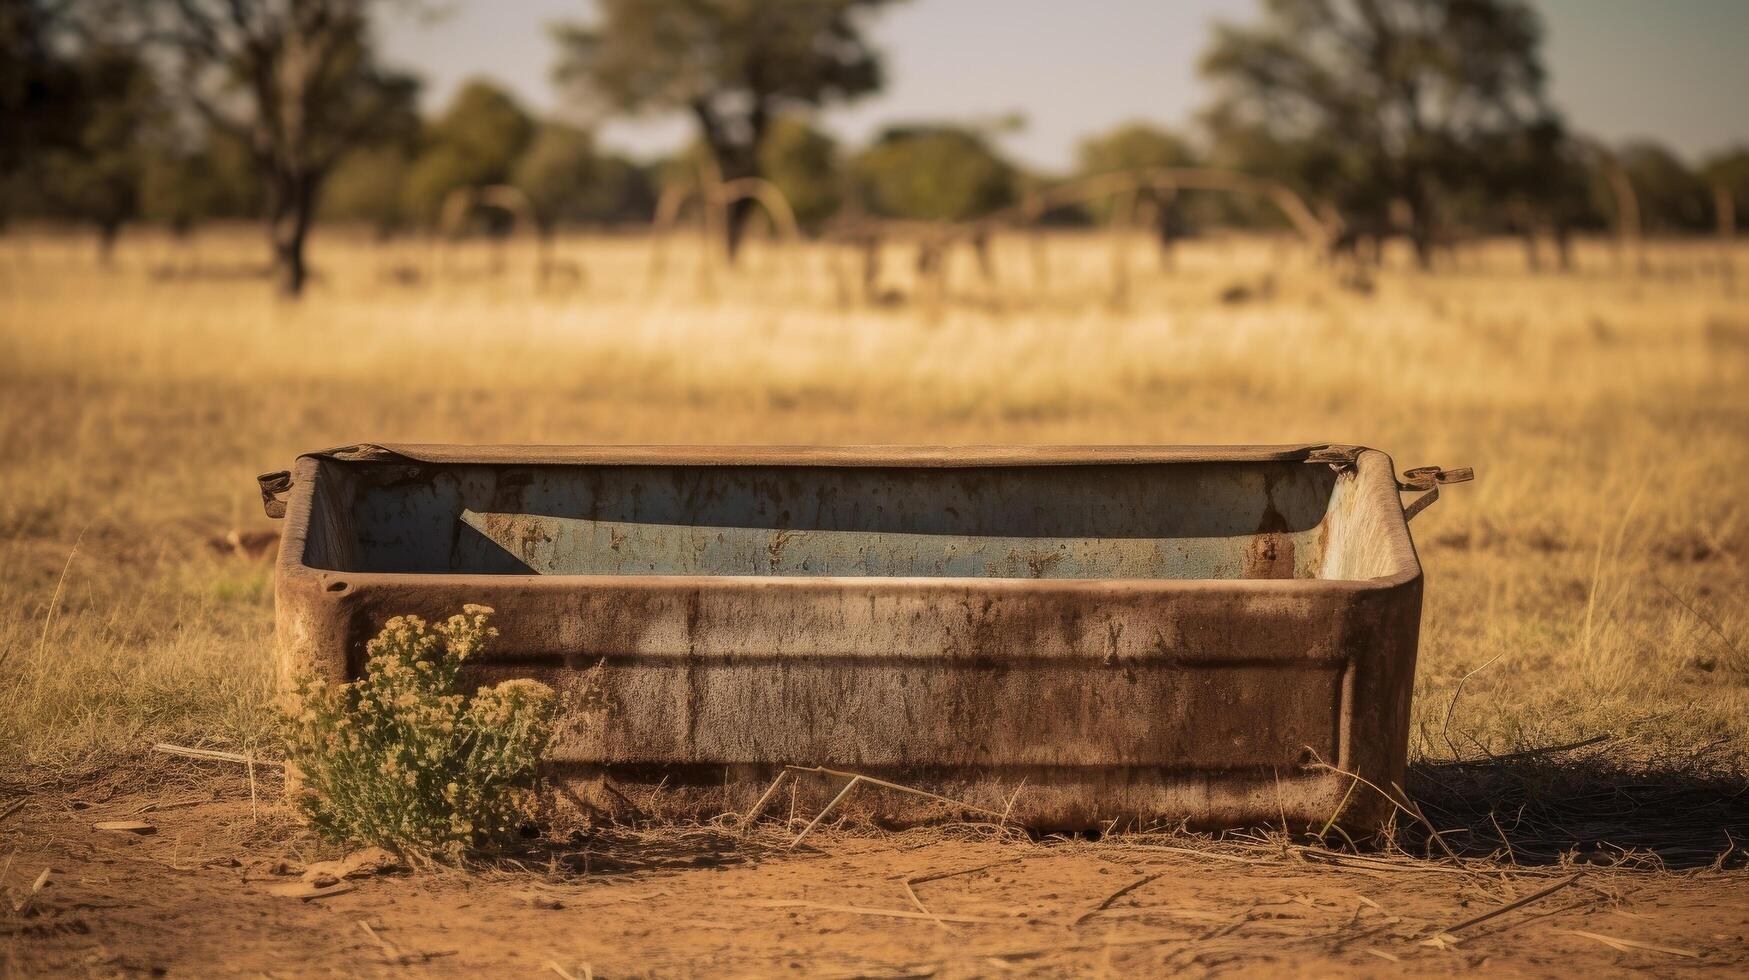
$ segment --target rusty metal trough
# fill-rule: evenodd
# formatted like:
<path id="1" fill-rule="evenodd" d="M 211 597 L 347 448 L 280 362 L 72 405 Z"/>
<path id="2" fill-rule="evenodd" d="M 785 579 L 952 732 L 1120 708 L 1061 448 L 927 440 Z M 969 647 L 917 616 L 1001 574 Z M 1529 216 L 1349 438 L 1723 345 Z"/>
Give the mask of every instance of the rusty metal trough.
<path id="1" fill-rule="evenodd" d="M 778 448 L 361 446 L 302 456 L 291 473 L 263 477 L 264 498 L 288 517 L 277 575 L 281 675 L 310 671 L 345 680 L 362 672 L 364 642 L 395 614 L 442 618 L 473 602 L 494 607 L 502 638 L 470 675 L 480 683 L 527 675 L 580 699 L 585 671 L 605 659 L 606 720 L 565 726 L 554 747 L 554 777 L 573 799 L 596 811 L 673 815 L 743 810 L 785 765 L 831 767 L 917 787 L 1048 830 L 1160 821 L 1206 826 L 1341 820 L 1364 829 L 1386 816 L 1391 804 L 1354 778 L 1385 788 L 1402 780 L 1423 581 L 1388 456 L 1351 446 L 1200 448 Z M 939 816 L 942 805 L 904 794 L 868 792 L 861 803 L 875 819 L 904 822 Z M 1444 475 L 1423 475 L 1413 486 L 1432 488 Z"/>

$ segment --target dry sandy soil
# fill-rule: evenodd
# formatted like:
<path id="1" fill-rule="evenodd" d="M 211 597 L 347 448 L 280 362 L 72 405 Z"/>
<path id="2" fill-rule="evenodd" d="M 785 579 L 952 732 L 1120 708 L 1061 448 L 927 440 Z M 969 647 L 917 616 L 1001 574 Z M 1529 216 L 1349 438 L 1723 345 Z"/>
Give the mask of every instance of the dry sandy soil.
<path id="1" fill-rule="evenodd" d="M 314 251 L 320 278 L 302 305 L 276 303 L 254 271 L 260 249 L 248 236 L 124 240 L 114 269 L 97 270 L 85 240 L 44 235 L 0 242 L 0 975 L 492 973 L 502 975 L 962 975 L 1187 972 L 1246 974 L 1740 972 L 1749 971 L 1749 656 L 1749 509 L 1749 320 L 1741 249 L 1727 278 L 1711 245 L 1660 245 L 1633 276 L 1600 244 L 1583 247 L 1575 272 L 1528 274 L 1515 245 L 1479 249 L 1430 277 L 1390 268 L 1361 290 L 1269 244 L 1217 241 L 1185 248 L 1167 275 L 1136 245 L 1127 292 L 1114 294 L 1108 242 L 1053 240 L 1049 285 L 1028 276 L 1025 243 L 998 243 L 998 282 L 981 282 L 963 255 L 939 305 L 908 301 L 904 255 L 894 255 L 882 303 L 843 305 L 823 254 L 753 255 L 747 272 L 706 278 L 678 252 L 666 281 L 648 281 L 647 242 L 561 240 L 557 255 L 585 275 L 536 290 L 526 254 L 492 275 L 485 253 L 323 238 Z M 1044 842 L 969 825 L 893 834 L 838 827 L 788 852 L 781 823 L 741 838 L 728 827 L 612 828 L 531 848 L 521 866 L 364 877 L 343 894 L 307 901 L 273 894 L 326 852 L 292 822 L 263 775 L 255 802 L 236 767 L 153 756 L 156 740 L 272 755 L 271 577 L 252 477 L 307 450 L 362 441 L 824 443 L 1361 443 L 1394 451 L 1399 465 L 1474 465 L 1479 473 L 1413 524 L 1427 584 L 1407 790 L 1461 861 L 1408 818 L 1389 846 L 1330 863 L 1313 826 L 1216 841 L 1136 833 Z M 147 837 L 92 828 L 111 819 L 151 822 Z M 1556 885 L 1561 888 L 1484 922 L 1462 923 Z"/>
<path id="2" fill-rule="evenodd" d="M 526 868 L 374 874 L 349 879 L 350 890 L 311 901 L 274 893 L 298 882 L 310 856 L 279 806 L 251 806 L 247 784 L 236 776 L 171 765 L 152 782 L 114 777 L 35 794 L 4 829 L 10 899 L 29 903 L 3 920 L 3 969 L 15 975 L 349 975 L 961 977 L 1016 974 L 1431 975 L 1480 970 L 1499 975 L 1562 975 L 1647 969 L 1666 976 L 1749 970 L 1749 911 L 1740 870 L 1656 874 L 1584 864 L 1513 870 L 1369 856 L 1334 857 L 1261 845 L 1187 848 L 1156 836 L 1037 842 L 985 828 L 949 828 L 886 834 L 827 832 L 786 851 L 781 831 L 768 826 L 745 838 L 726 828 L 610 829 L 522 855 Z M 95 823 L 124 820 L 151 824 L 150 835 L 92 829 Z M 1546 891 L 1543 897 L 1472 925 L 1463 923 Z M 43 868 L 50 877 L 34 894 L 28 888 Z"/>

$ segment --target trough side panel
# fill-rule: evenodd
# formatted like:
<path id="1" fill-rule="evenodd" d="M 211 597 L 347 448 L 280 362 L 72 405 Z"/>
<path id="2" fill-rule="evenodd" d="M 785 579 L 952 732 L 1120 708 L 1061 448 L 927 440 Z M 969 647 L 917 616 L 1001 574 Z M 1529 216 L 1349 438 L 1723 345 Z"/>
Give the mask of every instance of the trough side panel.
<path id="1" fill-rule="evenodd" d="M 1338 752 L 1340 683 L 1349 658 L 1336 625 L 1341 589 L 1288 594 L 1257 589 L 1055 588 L 1038 584 L 765 582 L 703 588 L 606 586 L 584 590 L 484 579 L 456 589 L 378 582 L 360 586 L 354 634 L 361 637 L 390 616 L 411 612 L 437 619 L 471 600 L 494 606 L 502 636 L 472 676 L 481 681 L 534 676 L 572 694 L 583 671 L 605 658 L 608 699 L 614 706 L 603 729 L 562 740 L 558 757 L 573 762 L 693 765 L 778 763 L 890 766 L 1155 766 L 1189 771 L 1296 770 L 1308 749 L 1333 759 Z"/>
<path id="2" fill-rule="evenodd" d="M 1396 807 L 1383 793 L 1399 794 L 1406 766 L 1411 703 L 1418 644 L 1423 578 L 1404 517 L 1391 459 L 1383 453 L 1368 450 L 1359 457 L 1353 479 L 1340 483 L 1332 502 L 1329 560 L 1335 567 L 1334 574 L 1371 578 L 1372 586 L 1348 595 L 1340 609 L 1339 626 L 1351 663 L 1343 709 L 1343 750 L 1339 760 L 1324 760 L 1373 784 L 1376 789 L 1359 787 L 1344 818 L 1354 826 L 1375 826 L 1390 818 Z"/>
<path id="3" fill-rule="evenodd" d="M 1147 766 L 1189 771 L 1298 770 L 1308 748 L 1330 757 L 1336 751 L 1331 712 L 1340 692 L 1341 672 L 1321 665 L 1295 667 L 1178 665 L 1163 661 L 1117 666 L 1059 661 L 1001 665 L 850 658 L 785 657 L 690 664 L 609 657 L 605 674 L 607 712 L 604 722 L 555 741 L 553 756 L 557 761 L 642 764 L 794 763 L 849 768 Z M 590 703 L 592 692 L 581 688 L 581 672 L 558 667 L 491 665 L 469 673 L 478 684 L 528 676 L 556 687 L 568 705 Z"/>
<path id="4" fill-rule="evenodd" d="M 1005 661 L 1059 658 L 1111 663 L 1147 658 L 1189 663 L 1312 662 L 1339 664 L 1347 659 L 1334 615 L 1355 589 L 1336 584 L 1277 590 L 1267 582 L 1160 583 L 1145 581 L 1074 583 L 1016 580 L 812 578 L 806 579 L 593 578 L 581 581 L 539 577 L 346 575 L 369 627 L 410 612 L 433 620 L 451 615 L 467 602 L 493 606 L 501 636 L 492 646 L 491 660 L 579 662 L 604 656 L 681 659 L 703 657 L 864 656 L 956 661 L 995 657 Z"/>
<path id="5" fill-rule="evenodd" d="M 1422 578 L 1418 576 L 1408 582 L 1358 594 L 1343 614 L 1342 634 L 1353 659 L 1343 706 L 1343 750 L 1339 761 L 1324 759 L 1372 783 L 1378 790 L 1393 792 L 1404 784 L 1422 594 Z M 1362 787 L 1355 794 L 1352 810 L 1344 816 L 1355 825 L 1378 825 L 1390 816 L 1395 807 L 1378 792 Z"/>
<path id="6" fill-rule="evenodd" d="M 294 470 L 275 581 L 276 658 L 279 687 L 285 691 L 298 677 L 315 676 L 336 682 L 351 679 L 359 663 L 349 654 L 359 638 L 355 635 L 357 604 L 346 573 L 324 570 L 329 566 L 343 565 L 351 553 L 349 520 L 351 481 L 338 465 L 301 457 Z"/>

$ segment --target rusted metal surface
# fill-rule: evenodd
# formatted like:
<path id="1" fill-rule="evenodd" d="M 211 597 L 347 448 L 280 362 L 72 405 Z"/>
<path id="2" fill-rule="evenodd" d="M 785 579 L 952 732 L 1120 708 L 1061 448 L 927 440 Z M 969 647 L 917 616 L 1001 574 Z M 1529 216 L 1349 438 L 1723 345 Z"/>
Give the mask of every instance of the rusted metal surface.
<path id="1" fill-rule="evenodd" d="M 582 702 L 586 670 L 605 659 L 606 716 L 565 725 L 555 745 L 555 776 L 584 807 L 672 815 L 744 809 L 784 764 L 855 770 L 996 810 L 1037 829 L 1093 828 L 1114 820 L 1225 825 L 1329 819 L 1353 783 L 1320 761 L 1385 787 L 1402 781 L 1422 582 L 1388 456 L 1355 447 L 932 449 L 775 449 L 363 446 L 304 457 L 263 494 L 289 493 L 277 588 L 281 670 L 349 679 L 362 670 L 363 644 L 392 615 L 447 616 L 471 601 L 496 608 L 501 640 L 469 676 L 478 683 L 533 676 Z M 937 805 L 899 794 L 868 794 L 864 808 L 883 821 L 927 819 Z M 1350 799 L 1342 821 L 1362 828 L 1385 817 L 1389 803 L 1364 790 Z"/>

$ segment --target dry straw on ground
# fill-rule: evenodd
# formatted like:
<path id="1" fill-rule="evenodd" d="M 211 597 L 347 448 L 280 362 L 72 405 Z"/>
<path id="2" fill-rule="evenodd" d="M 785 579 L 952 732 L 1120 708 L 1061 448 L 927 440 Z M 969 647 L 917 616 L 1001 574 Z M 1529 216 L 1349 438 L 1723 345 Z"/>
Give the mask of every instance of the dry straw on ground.
<path id="1" fill-rule="evenodd" d="M 1690 867 L 1735 848 L 1719 828 L 1744 825 L 1742 768 L 1749 754 L 1744 474 L 1749 466 L 1749 314 L 1706 243 L 1653 245 L 1650 274 L 1626 276 L 1605 244 L 1582 247 L 1576 272 L 1528 274 L 1514 244 L 1480 245 L 1432 277 L 1393 263 L 1363 292 L 1345 286 L 1291 242 L 1220 239 L 1181 246 L 1171 273 L 1161 273 L 1138 236 L 1122 303 L 1113 303 L 1110 242 L 1063 233 L 1047 240 L 1048 282 L 1033 278 L 1030 242 L 997 238 L 994 282 L 981 277 L 969 254 L 949 254 L 946 293 L 926 310 L 911 302 L 907 256 L 889 255 L 879 304 L 850 301 L 835 283 L 847 257 L 818 246 L 752 249 L 740 273 L 713 267 L 683 240 L 672 242 L 666 279 L 650 280 L 650 242 L 634 237 L 557 239 L 551 257 L 588 270 L 586 279 L 538 286 L 533 249 L 511 245 L 498 272 L 484 247 L 412 241 L 381 246 L 333 232 L 314 243 L 319 279 L 303 304 L 280 303 L 259 278 L 253 237 L 218 231 L 184 242 L 146 236 L 122 242 L 113 271 L 97 270 L 86 240 L 34 232 L 0 243 L 0 771 L 21 782 L 131 754 L 156 740 L 258 754 L 266 747 L 272 576 L 266 557 L 214 544 L 270 529 L 253 497 L 253 477 L 304 450 L 362 440 L 490 442 L 1358 442 L 1396 452 L 1399 465 L 1476 465 L 1482 477 L 1415 520 L 1428 581 L 1409 793 L 1460 855 L 1533 865 L 1606 842 Z M 1401 845 L 1424 853 L 1417 822 L 1404 822 Z M 1566 753 L 1540 750 L 1604 737 Z"/>

